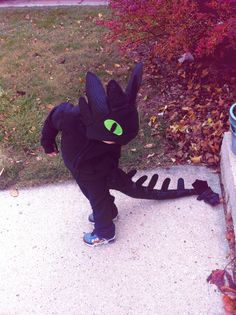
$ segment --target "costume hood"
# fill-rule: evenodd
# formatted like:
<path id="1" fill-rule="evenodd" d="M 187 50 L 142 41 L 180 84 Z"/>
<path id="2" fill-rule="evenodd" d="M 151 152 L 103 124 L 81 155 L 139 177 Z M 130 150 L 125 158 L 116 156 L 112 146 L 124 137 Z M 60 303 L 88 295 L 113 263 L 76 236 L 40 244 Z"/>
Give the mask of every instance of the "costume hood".
<path id="1" fill-rule="evenodd" d="M 143 63 L 138 63 L 133 70 L 131 74 L 125 92 L 115 80 L 110 80 L 105 91 L 105 90 L 99 78 L 93 72 L 88 72 L 86 76 L 86 92 L 87 100 L 83 97 L 79 98 L 79 103 L 82 120 L 86 128 L 86 132 L 87 138 L 102 141 L 112 141 L 118 144 L 122 145 L 126 144 L 134 138 L 136 137 L 139 129 L 139 119 L 136 104 L 136 98 L 142 81 Z"/>

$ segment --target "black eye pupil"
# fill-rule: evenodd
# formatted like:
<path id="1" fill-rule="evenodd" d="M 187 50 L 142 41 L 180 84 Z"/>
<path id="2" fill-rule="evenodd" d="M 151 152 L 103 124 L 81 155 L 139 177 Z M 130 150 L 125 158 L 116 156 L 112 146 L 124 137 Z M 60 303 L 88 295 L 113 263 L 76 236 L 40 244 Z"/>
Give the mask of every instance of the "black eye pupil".
<path id="1" fill-rule="evenodd" d="M 117 124 L 114 122 L 112 126 L 110 131 L 111 131 L 113 134 L 116 128 L 117 128 Z"/>

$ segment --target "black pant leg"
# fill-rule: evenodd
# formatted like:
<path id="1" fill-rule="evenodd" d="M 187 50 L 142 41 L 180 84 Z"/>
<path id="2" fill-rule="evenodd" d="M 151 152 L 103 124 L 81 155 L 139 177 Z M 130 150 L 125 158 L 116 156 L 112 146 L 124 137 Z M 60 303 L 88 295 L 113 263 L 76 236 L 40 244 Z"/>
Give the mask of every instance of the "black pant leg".
<path id="1" fill-rule="evenodd" d="M 81 190 L 85 195 L 88 199 L 92 208 L 95 222 L 95 226 L 94 233 L 100 237 L 109 238 L 113 237 L 115 234 L 115 226 L 112 220 L 113 216 L 117 209 L 114 203 L 114 197 L 110 195 L 109 190 L 107 186 L 107 181 L 106 177 L 101 179 L 92 181 L 76 180 Z"/>

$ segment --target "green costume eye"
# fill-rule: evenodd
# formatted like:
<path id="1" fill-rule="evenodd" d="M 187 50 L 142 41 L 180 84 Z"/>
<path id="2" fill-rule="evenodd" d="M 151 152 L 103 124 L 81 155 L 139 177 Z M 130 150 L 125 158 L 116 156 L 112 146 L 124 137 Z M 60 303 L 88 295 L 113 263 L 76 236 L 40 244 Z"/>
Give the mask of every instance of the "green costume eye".
<path id="1" fill-rule="evenodd" d="M 123 134 L 123 130 L 119 123 L 118 124 L 115 120 L 109 119 L 108 119 L 104 121 L 104 124 L 107 130 L 108 130 L 114 134 L 118 136 L 122 135 Z"/>

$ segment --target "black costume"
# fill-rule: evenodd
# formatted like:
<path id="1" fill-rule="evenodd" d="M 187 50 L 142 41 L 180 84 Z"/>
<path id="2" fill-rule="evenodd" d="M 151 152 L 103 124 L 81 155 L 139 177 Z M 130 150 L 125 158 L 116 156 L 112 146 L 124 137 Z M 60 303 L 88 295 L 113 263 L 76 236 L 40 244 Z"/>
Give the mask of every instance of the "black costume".
<path id="1" fill-rule="evenodd" d="M 106 93 L 98 77 L 92 73 L 88 72 L 86 78 L 86 93 L 88 102 L 82 96 L 79 100 L 79 105 L 75 106 L 70 103 L 63 103 L 55 107 L 50 113 L 45 121 L 42 131 L 41 143 L 46 153 L 57 152 L 56 137 L 59 131 L 61 132 L 61 150 L 63 159 L 66 166 L 70 171 L 84 194 L 90 202 L 93 212 L 95 224 L 94 232 L 98 237 L 109 238 L 113 237 L 115 233 L 115 227 L 112 220 L 117 215 L 118 211 L 114 203 L 114 197 L 110 195 L 109 189 L 116 189 L 134 198 L 155 199 L 164 199 L 175 198 L 197 194 L 203 199 L 213 205 L 219 203 L 219 196 L 211 191 L 206 182 L 196 180 L 194 189 L 185 189 L 183 179 L 179 179 L 177 190 L 168 190 L 170 180 L 166 179 L 163 183 L 161 190 L 154 189 L 158 178 L 157 173 L 153 175 L 147 187 L 142 185 L 148 177 L 143 176 L 136 181 L 131 181 L 135 171 L 127 174 L 118 168 L 121 149 L 121 145 L 126 144 L 138 134 L 139 120 L 136 105 L 136 97 L 142 81 L 142 71 L 143 65 L 138 63 L 131 74 L 125 93 L 116 81 L 112 80 L 108 83 Z M 114 144 L 103 143 L 104 140 L 114 142 Z"/>
<path id="2" fill-rule="evenodd" d="M 114 236 L 115 228 L 112 219 L 117 215 L 118 211 L 114 203 L 114 197 L 109 194 L 108 178 L 111 173 L 118 168 L 118 164 L 120 156 L 121 145 L 126 144 L 137 135 L 139 126 L 138 113 L 135 104 L 137 93 L 141 83 L 142 73 L 142 64 L 138 64 L 132 72 L 126 91 L 124 92 L 115 80 L 111 80 L 108 84 L 106 93 L 99 79 L 92 73 L 88 72 L 86 78 L 86 91 L 88 103 L 85 98 L 80 98 L 78 107 L 70 103 L 63 103 L 53 109 L 48 116 L 44 124 L 42 132 L 41 143 L 46 153 L 50 153 L 56 151 L 56 144 L 55 139 L 59 131 L 61 131 L 61 150 L 63 159 L 66 166 L 70 171 L 84 194 L 90 202 L 93 212 L 95 223 L 95 228 L 94 233 L 100 237 L 109 238 Z M 107 144 L 102 142 L 102 140 L 115 142 L 115 144 Z"/>

